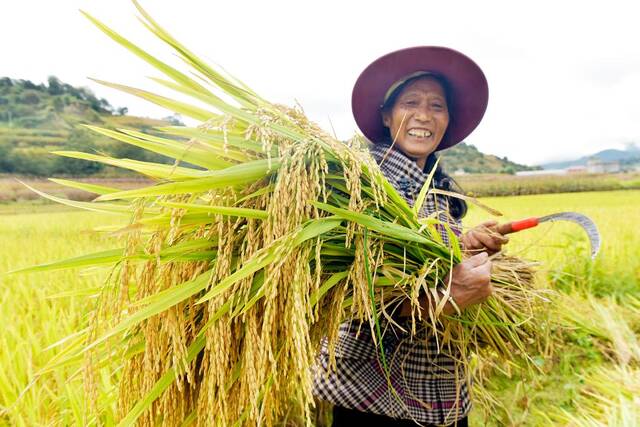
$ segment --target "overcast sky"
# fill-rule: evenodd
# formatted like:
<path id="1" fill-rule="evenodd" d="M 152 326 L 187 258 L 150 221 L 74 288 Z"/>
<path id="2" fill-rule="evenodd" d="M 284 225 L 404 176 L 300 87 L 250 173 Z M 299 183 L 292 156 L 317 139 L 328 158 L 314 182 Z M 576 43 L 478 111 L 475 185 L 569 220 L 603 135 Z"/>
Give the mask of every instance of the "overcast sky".
<path id="1" fill-rule="evenodd" d="M 453 1 L 294 1 L 142 0 L 142 5 L 169 31 L 203 58 L 221 65 L 269 100 L 289 104 L 298 100 L 310 117 L 329 130 L 329 118 L 339 138 L 347 138 L 357 130 L 351 115 L 350 99 L 352 86 L 360 71 L 379 56 L 396 49 L 419 45 L 444 45 L 461 51 L 476 61 L 488 76 L 490 96 L 488 110 L 480 126 L 466 139 L 481 150 L 527 164 L 569 158 L 640 141 L 640 12 L 632 1 L 537 1 L 533 2 Z M 51 74 L 70 84 L 90 87 L 98 96 L 107 98 L 115 107 L 128 106 L 130 114 L 154 117 L 167 116 L 167 111 L 89 81 L 89 76 L 154 90 L 155 85 L 145 77 L 158 76 L 157 72 L 103 35 L 77 11 L 84 9 L 128 37 L 175 64 L 179 62 L 138 23 L 134 6 L 127 0 L 16 0 L 3 3 L 0 15 L 0 75 L 43 82 Z"/>

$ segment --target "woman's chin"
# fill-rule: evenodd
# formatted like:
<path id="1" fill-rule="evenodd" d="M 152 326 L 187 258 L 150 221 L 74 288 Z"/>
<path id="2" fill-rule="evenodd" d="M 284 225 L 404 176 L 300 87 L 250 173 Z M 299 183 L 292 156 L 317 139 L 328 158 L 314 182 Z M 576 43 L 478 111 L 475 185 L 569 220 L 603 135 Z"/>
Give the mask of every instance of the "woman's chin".
<path id="1" fill-rule="evenodd" d="M 423 159 L 427 157 L 437 148 L 437 144 L 432 141 L 424 141 L 426 142 L 404 143 L 398 144 L 398 148 L 399 148 L 408 156 L 415 159 Z"/>

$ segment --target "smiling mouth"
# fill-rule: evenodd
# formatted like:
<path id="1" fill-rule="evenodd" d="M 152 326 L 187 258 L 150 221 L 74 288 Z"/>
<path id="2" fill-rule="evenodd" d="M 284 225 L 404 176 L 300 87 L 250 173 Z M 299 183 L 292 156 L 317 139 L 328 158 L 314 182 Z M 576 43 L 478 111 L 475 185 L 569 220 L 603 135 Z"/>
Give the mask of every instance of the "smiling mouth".
<path id="1" fill-rule="evenodd" d="M 427 138 L 431 136 L 432 136 L 432 132 L 428 130 L 418 129 L 412 129 L 408 131 L 409 135 L 414 137 L 421 138 Z"/>

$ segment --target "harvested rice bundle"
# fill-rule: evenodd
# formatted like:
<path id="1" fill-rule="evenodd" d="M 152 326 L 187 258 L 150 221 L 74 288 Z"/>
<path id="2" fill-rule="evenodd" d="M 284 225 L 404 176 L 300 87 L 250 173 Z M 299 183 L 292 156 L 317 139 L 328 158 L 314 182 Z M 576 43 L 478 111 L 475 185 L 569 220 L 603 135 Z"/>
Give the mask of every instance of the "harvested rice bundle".
<path id="1" fill-rule="evenodd" d="M 96 402 L 96 367 L 114 365 L 119 384 L 118 404 L 122 424 L 179 424 L 188 419 L 206 425 L 312 423 L 312 367 L 321 339 L 326 336 L 333 346 L 340 323 L 349 318 L 365 320 L 378 343 L 382 342 L 383 323 L 393 322 L 392 308 L 409 298 L 413 307 L 410 329 L 427 324 L 444 349 L 463 355 L 459 363 L 466 364 L 468 351 L 482 347 L 505 357 L 524 352 L 528 343 L 538 338 L 532 319 L 542 295 L 533 287 L 531 264 L 502 255 L 494 258 L 494 299 L 450 318 L 440 315 L 446 301 L 434 289 L 448 289 L 447 273 L 462 257 L 455 233 L 437 219 L 417 217 L 426 197 L 435 197 L 426 183 L 414 206 L 409 206 L 385 179 L 360 138 L 342 144 L 309 121 L 300 109 L 270 104 L 240 82 L 208 66 L 168 34 L 136 3 L 147 28 L 172 47 L 198 78 L 194 78 L 157 59 L 87 15 L 106 34 L 164 73 L 170 80 L 154 80 L 213 108 L 218 113 L 126 86 L 102 82 L 202 122 L 199 127 L 168 127 L 159 129 L 163 136 L 126 129 L 113 130 L 90 127 L 98 133 L 176 159 L 173 166 L 74 152 L 57 152 L 62 155 L 131 169 L 159 181 L 154 186 L 124 191 L 66 183 L 99 194 L 94 203 L 73 202 L 42 194 L 54 200 L 82 208 L 129 216 L 128 224 L 113 231 L 124 241 L 122 248 L 37 267 L 31 270 L 116 264 L 100 296 L 88 330 L 66 347 L 67 360 L 84 356 L 87 390 Z M 437 303 L 427 318 L 421 318 L 419 294 L 433 293 Z M 452 245 L 445 245 L 439 231 L 447 229 Z M 387 367 L 383 351 L 379 360 Z"/>

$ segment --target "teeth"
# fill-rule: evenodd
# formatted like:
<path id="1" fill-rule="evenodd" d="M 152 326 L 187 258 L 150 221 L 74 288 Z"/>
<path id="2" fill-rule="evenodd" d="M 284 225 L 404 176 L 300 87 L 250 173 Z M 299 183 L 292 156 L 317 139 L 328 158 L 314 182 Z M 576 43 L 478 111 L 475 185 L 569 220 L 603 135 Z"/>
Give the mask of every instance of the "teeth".
<path id="1" fill-rule="evenodd" d="M 423 130 L 413 129 L 408 132 L 409 135 L 417 137 L 429 137 L 433 134 L 429 131 L 427 130 Z"/>

